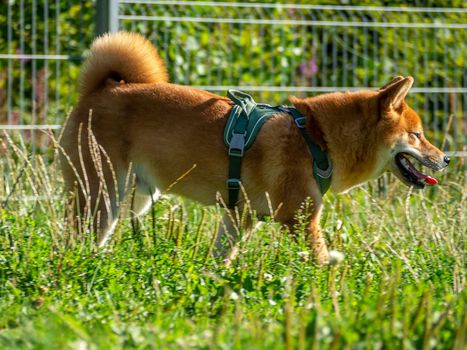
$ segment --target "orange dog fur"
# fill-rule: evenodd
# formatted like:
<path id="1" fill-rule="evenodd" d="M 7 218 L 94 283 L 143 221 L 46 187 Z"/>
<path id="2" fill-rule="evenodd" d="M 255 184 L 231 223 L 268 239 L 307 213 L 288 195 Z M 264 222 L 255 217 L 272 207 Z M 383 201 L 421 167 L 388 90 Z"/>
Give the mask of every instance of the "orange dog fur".
<path id="1" fill-rule="evenodd" d="M 77 219 L 92 216 L 92 228 L 102 246 L 114 228 L 122 200 L 132 192 L 128 190 L 129 177 L 134 176 L 136 186 L 133 209 L 136 214 L 144 214 L 160 190 L 165 190 L 182 175 L 187 174 L 171 188 L 172 192 L 209 205 L 216 204 L 218 194 L 227 199 L 226 183 L 228 168 L 227 149 L 223 142 L 223 131 L 233 104 L 227 98 L 193 88 L 168 83 L 167 72 L 154 47 L 142 37 L 136 34 L 121 32 L 98 38 L 92 45 L 90 55 L 82 70 L 79 102 L 66 124 L 61 141 L 63 173 L 68 192 L 75 192 Z M 415 170 L 407 158 L 413 158 L 436 171 L 446 167 L 449 159 L 424 138 L 420 117 L 403 101 L 414 81 L 411 77 L 397 77 L 378 91 L 334 93 L 303 99 L 290 96 L 290 101 L 306 118 L 306 131 L 330 156 L 334 169 L 331 188 L 334 192 L 342 192 L 377 177 L 388 169 L 410 186 L 423 187 L 423 175 Z M 328 259 L 328 251 L 318 224 L 323 205 L 321 194 L 313 177 L 311 154 L 290 115 L 278 113 L 265 123 L 252 147 L 245 153 L 242 168 L 242 183 L 251 206 L 260 216 L 269 214 L 268 194 L 273 208 L 279 208 L 275 219 L 292 228 L 295 212 L 308 197 L 312 199 L 307 239 L 318 261 L 324 264 Z M 236 235 L 232 232 L 226 232 L 232 238 Z M 243 199 L 239 205 L 240 210 L 244 204 Z"/>

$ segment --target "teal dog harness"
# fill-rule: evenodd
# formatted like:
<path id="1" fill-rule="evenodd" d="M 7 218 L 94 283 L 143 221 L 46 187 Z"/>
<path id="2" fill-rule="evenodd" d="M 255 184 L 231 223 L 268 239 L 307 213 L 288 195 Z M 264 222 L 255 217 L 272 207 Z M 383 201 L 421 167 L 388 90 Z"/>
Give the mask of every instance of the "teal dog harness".
<path id="1" fill-rule="evenodd" d="M 229 162 L 229 170 L 227 183 L 228 193 L 228 208 L 232 209 L 237 205 L 241 183 L 241 164 L 244 153 L 253 143 L 258 133 L 262 126 L 269 118 L 278 113 L 283 112 L 287 113 L 292 116 L 295 124 L 300 131 L 313 157 L 313 171 L 314 177 L 318 184 L 322 195 L 326 193 L 329 188 L 331 183 L 332 165 L 331 161 L 327 154 L 314 142 L 306 132 L 305 127 L 305 123 L 306 119 L 293 107 L 278 106 L 274 107 L 266 104 L 257 104 L 249 94 L 236 90 L 228 90 L 228 96 L 235 104 L 231 112 L 224 130 L 224 142 L 228 148 Z"/>

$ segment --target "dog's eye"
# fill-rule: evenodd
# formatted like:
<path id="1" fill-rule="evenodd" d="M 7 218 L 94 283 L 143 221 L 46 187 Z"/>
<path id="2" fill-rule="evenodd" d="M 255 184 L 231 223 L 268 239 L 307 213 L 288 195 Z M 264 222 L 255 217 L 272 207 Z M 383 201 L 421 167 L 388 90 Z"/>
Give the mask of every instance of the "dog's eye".
<path id="1" fill-rule="evenodd" d="M 417 132 L 410 132 L 410 134 L 414 135 L 416 138 L 420 140 L 421 138 L 421 133 Z"/>

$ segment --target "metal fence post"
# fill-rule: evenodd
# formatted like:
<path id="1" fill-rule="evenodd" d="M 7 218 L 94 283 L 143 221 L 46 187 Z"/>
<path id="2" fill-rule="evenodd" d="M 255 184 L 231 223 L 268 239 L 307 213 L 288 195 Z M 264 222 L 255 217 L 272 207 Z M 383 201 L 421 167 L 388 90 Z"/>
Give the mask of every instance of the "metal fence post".
<path id="1" fill-rule="evenodd" d="M 96 35 L 98 36 L 108 32 L 114 32 L 118 31 L 118 12 L 119 0 L 98 0 L 96 5 L 97 9 L 96 14 Z"/>

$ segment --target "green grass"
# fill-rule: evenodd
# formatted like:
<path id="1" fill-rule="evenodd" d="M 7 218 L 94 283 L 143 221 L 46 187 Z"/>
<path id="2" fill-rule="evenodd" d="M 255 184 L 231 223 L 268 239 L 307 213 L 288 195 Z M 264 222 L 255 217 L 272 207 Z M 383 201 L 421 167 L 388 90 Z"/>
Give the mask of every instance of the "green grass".
<path id="1" fill-rule="evenodd" d="M 10 197 L 2 202 L 0 217 L 0 349 L 118 349 L 122 348 L 193 349 L 461 349 L 465 343 L 466 317 L 465 265 L 466 197 L 464 168 L 458 159 L 448 172 L 443 174 L 438 188 L 415 193 L 391 179 L 386 196 L 377 195 L 376 182 L 343 195 L 327 196 L 323 225 L 330 247 L 346 255 L 341 265 L 320 267 L 302 253 L 307 250 L 303 240 L 294 241 L 275 223 L 270 220 L 260 227 L 243 246 L 237 260 L 227 269 L 211 258 L 212 239 L 219 221 L 220 210 L 170 196 L 156 203 L 151 212 L 137 224 L 123 218 L 114 237 L 105 250 L 97 250 L 91 237 L 78 237 L 69 234 L 63 219 L 63 196 L 55 166 L 44 165 L 38 157 L 32 165 L 20 150 L 9 150 L 1 172 L 10 176 L 10 188 L 2 176 L 1 195 Z M 52 196 L 52 201 L 22 202 L 13 199 L 27 193 Z"/>

